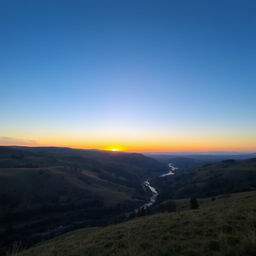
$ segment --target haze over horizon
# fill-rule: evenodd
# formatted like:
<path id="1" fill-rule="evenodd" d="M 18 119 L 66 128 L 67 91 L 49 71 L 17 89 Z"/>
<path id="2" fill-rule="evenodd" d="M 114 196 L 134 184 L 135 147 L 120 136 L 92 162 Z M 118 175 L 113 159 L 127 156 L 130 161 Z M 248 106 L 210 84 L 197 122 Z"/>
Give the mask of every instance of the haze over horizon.
<path id="1" fill-rule="evenodd" d="M 140 152 L 186 152 L 219 151 L 256 152 L 256 71 L 256 30 L 255 1 L 246 0 L 202 1 L 162 1 L 141 0 L 117 1 L 119 0 L 73 1 L 68 0 L 20 1 L 1 1 L 0 16 L 1 39 L 0 46 L 0 114 L 1 118 L 0 131 L 0 145 L 47 146 L 66 146 L 76 148 L 91 148 Z"/>

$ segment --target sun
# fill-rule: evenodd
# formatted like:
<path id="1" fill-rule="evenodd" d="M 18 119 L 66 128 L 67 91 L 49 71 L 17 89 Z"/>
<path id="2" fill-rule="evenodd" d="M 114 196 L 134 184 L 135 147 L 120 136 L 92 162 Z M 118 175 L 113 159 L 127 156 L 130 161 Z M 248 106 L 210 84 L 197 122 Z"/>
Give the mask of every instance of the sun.
<path id="1" fill-rule="evenodd" d="M 116 152 L 121 150 L 117 148 L 116 148 L 110 148 L 109 150 L 113 152 Z"/>
<path id="2" fill-rule="evenodd" d="M 112 146 L 106 147 L 105 150 L 115 152 L 123 151 L 123 148 L 121 146 L 113 145 Z"/>

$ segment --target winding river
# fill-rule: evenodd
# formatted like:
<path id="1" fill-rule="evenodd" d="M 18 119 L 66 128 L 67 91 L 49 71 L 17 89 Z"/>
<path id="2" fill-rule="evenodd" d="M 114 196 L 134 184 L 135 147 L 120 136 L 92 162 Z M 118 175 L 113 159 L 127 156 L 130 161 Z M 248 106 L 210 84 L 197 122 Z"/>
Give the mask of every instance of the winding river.
<path id="1" fill-rule="evenodd" d="M 157 198 L 159 194 L 155 187 L 154 187 L 150 184 L 150 180 L 145 180 L 143 184 L 144 187 L 147 188 L 151 191 L 152 195 L 147 203 L 144 204 L 140 207 L 134 210 L 135 213 L 142 209 L 146 209 L 150 207 L 155 203 Z M 176 167 L 171 163 L 168 164 L 169 170 L 168 172 L 161 175 L 159 176 L 161 177 L 165 177 L 170 175 L 174 175 L 176 170 L 179 169 Z"/>

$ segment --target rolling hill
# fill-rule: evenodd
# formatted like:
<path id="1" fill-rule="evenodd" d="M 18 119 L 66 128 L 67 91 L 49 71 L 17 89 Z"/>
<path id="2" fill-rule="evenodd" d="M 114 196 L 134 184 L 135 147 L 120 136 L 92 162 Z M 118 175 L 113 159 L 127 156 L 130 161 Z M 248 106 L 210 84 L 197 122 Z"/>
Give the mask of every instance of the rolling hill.
<path id="1" fill-rule="evenodd" d="M 165 155 L 161 155 L 147 154 L 147 156 L 151 157 L 156 160 L 167 165 L 170 163 L 172 163 L 172 165 L 178 168 L 178 172 L 180 173 L 183 172 L 187 172 L 199 167 L 207 163 L 209 163 L 209 161 L 197 159 L 189 158 L 190 157 L 179 156 Z"/>
<path id="2" fill-rule="evenodd" d="M 18 147 L 0 147 L 0 232 L 1 238 L 0 247 L 4 247 L 15 240 L 21 240 L 28 245 L 40 240 L 42 236 L 48 237 L 52 235 L 51 230 L 60 232 L 83 226 L 102 225 L 110 222 L 119 216 L 143 204 L 149 197 L 141 185 L 142 181 L 149 177 L 157 176 L 166 169 L 164 165 L 140 154 L 133 154 L 113 152 L 81 150 L 66 148 L 40 148 Z"/>
<path id="3" fill-rule="evenodd" d="M 256 159 L 238 160 L 225 160 L 211 163 L 193 162 L 198 168 L 185 170 L 191 159 L 178 163 L 184 166 L 184 170 L 171 176 L 159 177 L 166 169 L 166 165 L 143 155 L 113 152 L 78 150 L 67 148 L 44 148 L 0 147 L 0 198 L 1 208 L 0 215 L 1 245 L 3 253 L 9 244 L 14 245 L 7 255 L 16 256 L 19 249 L 23 249 L 41 241 L 38 245 L 19 253 L 18 256 L 43 256 L 114 255 L 123 256 L 136 255 L 140 256 L 147 255 L 158 256 L 179 255 L 190 256 L 197 255 L 220 256 L 224 255 L 249 256 L 255 255 L 256 211 L 255 191 L 256 187 Z M 118 218 L 142 204 L 148 197 L 147 193 L 140 184 L 148 177 L 152 178 L 150 182 L 160 192 L 157 204 L 147 211 L 138 213 L 139 217 L 113 225 L 113 223 L 125 218 Z M 191 197 L 199 198 L 199 210 L 190 210 L 189 201 Z M 61 234 L 82 227 L 88 227 L 79 230 Z M 48 241 L 43 241 L 57 235 L 61 235 Z"/>
<path id="4" fill-rule="evenodd" d="M 164 178 L 155 178 L 152 182 L 161 192 L 159 198 L 160 202 L 169 199 L 173 199 L 191 197 L 204 197 L 215 196 L 220 194 L 231 193 L 246 191 L 256 190 L 256 158 L 251 159 L 243 160 L 224 160 L 219 162 L 206 164 L 189 172 L 176 173 L 178 174 Z"/>

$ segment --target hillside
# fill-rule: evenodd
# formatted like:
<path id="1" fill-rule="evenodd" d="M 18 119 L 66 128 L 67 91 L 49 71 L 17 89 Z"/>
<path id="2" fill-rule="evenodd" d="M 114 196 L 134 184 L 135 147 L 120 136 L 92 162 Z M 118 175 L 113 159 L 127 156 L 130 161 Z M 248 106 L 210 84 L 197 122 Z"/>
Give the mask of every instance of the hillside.
<path id="1" fill-rule="evenodd" d="M 23 248 L 31 246 L 36 243 L 68 231 L 84 227 L 95 227 L 72 232 L 36 246 L 20 255 L 24 256 L 37 255 L 73 256 L 78 255 L 160 255 L 232 255 L 236 247 L 239 256 L 246 250 L 255 250 L 255 243 L 249 243 L 255 233 L 256 191 L 230 195 L 231 193 L 256 190 L 256 159 L 240 160 L 226 160 L 202 165 L 202 162 L 178 158 L 179 164 L 184 167 L 182 171 L 178 170 L 174 176 L 158 177 L 167 169 L 165 164 L 140 154 L 134 154 L 93 150 L 79 150 L 67 148 L 0 147 L 0 231 L 1 238 L 0 251 L 4 252 L 14 241 L 20 241 Z M 129 212 L 141 205 L 148 199 L 149 195 L 141 185 L 143 181 L 150 177 L 150 182 L 159 192 L 158 203 L 146 211 L 147 216 L 141 217 L 115 225 L 106 226 L 125 219 L 124 214 Z M 199 200 L 200 210 L 190 210 L 188 198 L 192 197 L 202 198 Z M 186 166 L 190 164 L 200 167 L 186 171 Z M 145 215 L 145 211 L 141 211 L 136 215 Z M 225 246 L 220 242 L 224 239 Z"/>
<path id="2" fill-rule="evenodd" d="M 222 154 L 218 152 L 209 154 L 205 153 L 199 153 L 195 154 L 187 153 L 168 153 L 164 154 L 148 153 L 144 154 L 152 158 L 165 163 L 172 162 L 175 164 L 177 164 L 181 163 L 183 167 L 190 167 L 193 165 L 195 166 L 201 163 L 207 163 L 220 161 L 229 159 L 240 160 L 244 160 L 254 158 L 256 157 L 256 153 L 230 153 L 226 152 Z"/>
<path id="3" fill-rule="evenodd" d="M 195 159 L 187 157 L 181 156 L 166 155 L 156 154 L 145 154 L 148 156 L 158 161 L 167 165 L 170 163 L 172 163 L 176 168 L 177 166 L 178 170 L 179 173 L 183 172 L 187 172 L 199 167 L 207 163 L 209 163 L 209 161 L 205 160 Z"/>
<path id="4" fill-rule="evenodd" d="M 1 237 L 0 248 L 5 246 L 15 240 L 21 240 L 28 245 L 40 240 L 42 235 L 47 237 L 56 229 L 60 232 L 84 226 L 99 225 L 109 223 L 119 216 L 141 205 L 147 200 L 148 196 L 141 185 L 142 181 L 149 177 L 157 176 L 166 169 L 164 165 L 140 154 L 133 154 L 113 152 L 81 150 L 66 148 L 37 148 L 15 147 L 0 147 L 0 233 Z"/>
<path id="5" fill-rule="evenodd" d="M 101 228 L 87 228 L 71 232 L 51 240 L 41 243 L 30 249 L 18 254 L 18 256 L 79 256 L 83 255 L 90 256 L 132 256 L 130 255 L 143 256 L 149 255 L 156 256 L 191 256 L 195 255 L 214 256 L 226 256 L 230 255 L 243 256 L 254 256 L 256 251 L 256 242 L 255 238 L 256 230 L 256 192 L 244 192 L 246 193 L 235 194 L 225 197 L 221 196 L 216 198 L 213 202 L 210 198 L 200 201 L 200 208 L 196 210 L 187 210 L 170 213 L 163 213 L 141 217 L 119 224 Z M 183 204 L 188 202 L 183 200 Z"/>
<path id="6" fill-rule="evenodd" d="M 195 154 L 161 154 L 147 153 L 145 155 L 158 161 L 167 165 L 168 163 L 172 163 L 175 167 L 177 167 L 179 171 L 178 170 L 179 173 L 183 172 L 187 172 L 193 170 L 202 166 L 206 164 L 215 163 L 213 162 L 223 161 L 231 159 L 236 160 L 242 160 L 251 159 L 256 157 L 256 153 L 224 154 L 199 154 L 201 153 Z"/>
<path id="7" fill-rule="evenodd" d="M 189 172 L 185 172 L 179 173 L 178 170 L 176 175 L 166 177 L 165 179 L 161 178 L 155 178 L 152 182 L 161 192 L 159 197 L 159 201 L 170 199 L 184 198 L 189 197 L 204 197 L 215 196 L 220 194 L 231 193 L 246 191 L 256 190 L 256 158 L 245 160 L 224 160 L 220 162 L 206 164 Z"/>

